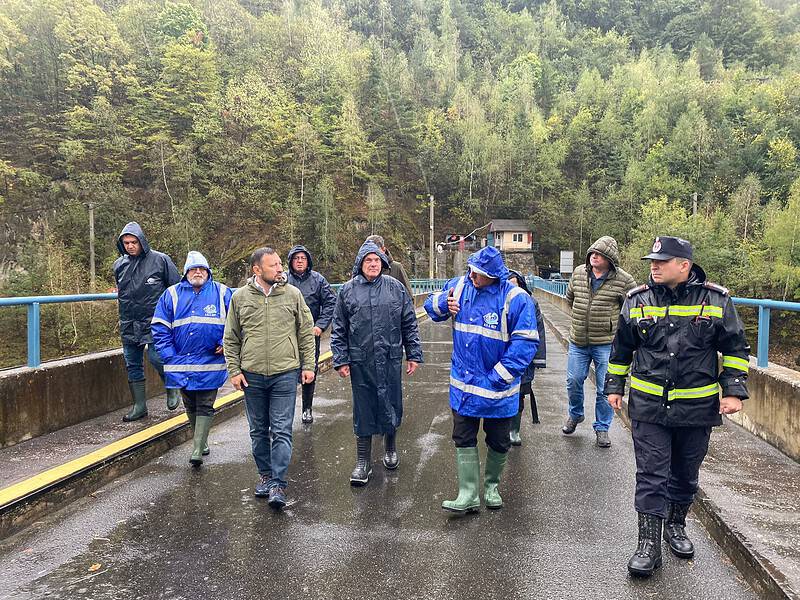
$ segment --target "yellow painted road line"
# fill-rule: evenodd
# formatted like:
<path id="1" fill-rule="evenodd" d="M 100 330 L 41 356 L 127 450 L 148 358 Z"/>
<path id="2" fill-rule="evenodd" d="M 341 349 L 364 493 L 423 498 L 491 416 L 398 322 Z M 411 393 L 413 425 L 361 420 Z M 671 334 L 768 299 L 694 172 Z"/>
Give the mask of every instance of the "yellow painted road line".
<path id="1" fill-rule="evenodd" d="M 187 415 L 184 413 L 156 424 L 71 461 L 45 471 L 39 474 L 0 490 L 0 507 L 19 500 L 44 488 L 59 482 L 81 471 L 114 457 L 188 422 Z M 218 398 L 214 405 L 216 409 L 224 407 L 238 400 L 243 396 L 242 392 L 233 392 Z"/>

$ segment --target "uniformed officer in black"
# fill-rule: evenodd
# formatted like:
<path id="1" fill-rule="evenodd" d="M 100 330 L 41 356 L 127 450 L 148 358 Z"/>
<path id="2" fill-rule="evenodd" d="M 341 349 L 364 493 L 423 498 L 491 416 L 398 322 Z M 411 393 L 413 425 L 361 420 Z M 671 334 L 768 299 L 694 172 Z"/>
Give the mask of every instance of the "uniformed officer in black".
<path id="1" fill-rule="evenodd" d="M 727 289 L 707 281 L 704 271 L 692 261 L 693 253 L 689 242 L 678 237 L 656 237 L 651 253 L 642 258 L 651 262 L 649 283 L 630 290 L 622 308 L 617 332 L 613 342 L 606 382 L 609 403 L 616 409 L 621 408 L 627 374 L 631 377 L 628 407 L 637 464 L 635 506 L 639 521 L 639 546 L 627 565 L 630 574 L 648 577 L 661 565 L 661 532 L 664 523 L 664 538 L 676 556 L 689 559 L 694 555 L 694 547 L 685 532 L 685 518 L 698 487 L 699 468 L 707 452 L 711 429 L 722 424 L 721 415 L 737 413 L 748 396 L 746 385 L 749 362 L 749 350 L 742 326 Z M 722 369 L 720 373 L 718 352 L 722 354 Z"/>

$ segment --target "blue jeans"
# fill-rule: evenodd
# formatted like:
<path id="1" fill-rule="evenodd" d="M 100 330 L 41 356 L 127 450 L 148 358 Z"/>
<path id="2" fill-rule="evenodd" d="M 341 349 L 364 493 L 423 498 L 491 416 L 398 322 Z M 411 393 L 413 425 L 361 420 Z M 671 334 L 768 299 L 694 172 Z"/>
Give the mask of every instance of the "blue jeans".
<path id="1" fill-rule="evenodd" d="M 145 379 L 144 366 L 144 358 L 145 344 L 140 345 L 136 344 L 123 344 L 123 355 L 126 365 L 129 382 L 140 381 Z M 157 371 L 162 380 L 164 379 L 163 363 L 153 343 L 146 345 L 148 358 L 151 364 Z"/>
<path id="2" fill-rule="evenodd" d="M 292 453 L 292 425 L 294 417 L 298 370 L 292 370 L 277 375 L 267 376 L 245 371 L 244 375 L 248 385 L 244 390 L 246 412 L 250 429 L 253 456 L 260 474 L 269 476 L 268 489 L 278 486 L 283 488 L 287 487 L 286 476 Z"/>
<path id="3" fill-rule="evenodd" d="M 604 386 L 612 344 L 578 346 L 570 342 L 568 353 L 567 376 L 567 387 L 569 403 L 569 416 L 576 419 L 584 416 L 584 383 L 588 375 L 591 361 L 595 363 L 596 394 L 594 431 L 608 431 L 614 414 L 604 391 Z"/>

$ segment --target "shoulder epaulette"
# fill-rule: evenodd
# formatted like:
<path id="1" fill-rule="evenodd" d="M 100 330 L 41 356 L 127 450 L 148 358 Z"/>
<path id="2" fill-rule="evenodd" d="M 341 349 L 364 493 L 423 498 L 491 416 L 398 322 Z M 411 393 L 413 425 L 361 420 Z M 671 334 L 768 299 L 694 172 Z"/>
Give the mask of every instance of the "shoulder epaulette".
<path id="1" fill-rule="evenodd" d="M 727 288 L 712 282 L 706 281 L 702 284 L 704 288 L 716 291 L 722 294 L 727 296 L 729 294 L 729 290 Z"/>
<path id="2" fill-rule="evenodd" d="M 633 296 L 645 291 L 649 289 L 649 285 L 647 284 L 642 284 L 628 291 L 627 296 L 629 298 L 633 297 Z"/>

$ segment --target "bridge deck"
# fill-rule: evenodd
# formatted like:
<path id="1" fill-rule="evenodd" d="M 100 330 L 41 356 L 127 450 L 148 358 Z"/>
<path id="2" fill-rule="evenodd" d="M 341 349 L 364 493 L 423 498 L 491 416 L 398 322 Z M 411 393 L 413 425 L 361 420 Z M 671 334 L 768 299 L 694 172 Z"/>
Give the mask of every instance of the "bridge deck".
<path id="1" fill-rule="evenodd" d="M 538 373 L 535 386 L 542 424 L 533 426 L 526 411 L 522 447 L 513 449 L 501 488 L 508 505 L 503 510 L 457 519 L 447 518 L 438 505 L 456 491 L 447 391 L 450 346 L 448 326 L 422 323 L 427 365 L 405 383 L 406 415 L 398 440 L 402 464 L 397 472 L 387 474 L 375 459 L 375 478 L 366 489 L 351 489 L 347 480 L 354 456 L 349 385 L 330 372 L 319 379 L 315 424 L 309 428 L 296 424 L 289 493 L 293 503 L 280 515 L 252 496 L 255 475 L 244 416 L 237 416 L 212 429 L 212 455 L 202 469 L 194 472 L 185 465 L 189 450 L 185 444 L 0 544 L 0 598 L 120 598 L 124 597 L 207 598 L 305 597 L 316 598 L 439 598 L 621 598 L 755 598 L 754 594 L 696 518 L 690 519 L 689 530 L 698 547 L 698 559 L 688 563 L 666 554 L 663 568 L 650 582 L 628 579 L 624 567 L 636 540 L 635 517 L 632 506 L 634 469 L 632 445 L 627 430 L 615 423 L 610 451 L 596 448 L 591 428 L 584 423 L 571 438 L 558 431 L 565 409 L 565 355 L 554 335 L 550 337 L 548 369 Z"/>

